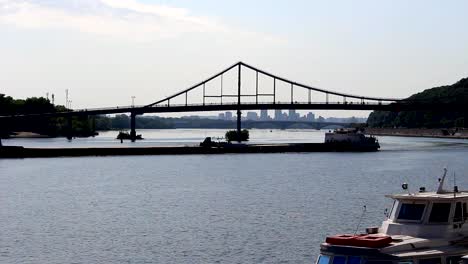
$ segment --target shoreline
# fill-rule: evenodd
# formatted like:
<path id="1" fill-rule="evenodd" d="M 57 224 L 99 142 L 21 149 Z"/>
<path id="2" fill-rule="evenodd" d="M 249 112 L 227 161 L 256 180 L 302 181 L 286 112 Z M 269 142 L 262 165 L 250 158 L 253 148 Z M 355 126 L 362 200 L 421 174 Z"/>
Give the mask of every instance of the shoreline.
<path id="1" fill-rule="evenodd" d="M 67 137 L 62 135 L 58 136 L 53 136 L 42 134 L 31 132 L 25 132 L 21 131 L 19 132 L 14 132 L 6 137 L 0 137 L 2 139 L 41 139 L 60 138 L 65 138 Z M 94 137 L 100 134 L 96 132 L 88 135 L 74 135 L 73 138 L 85 138 Z"/>
<path id="2" fill-rule="evenodd" d="M 415 128 L 365 128 L 364 134 L 368 135 L 379 136 L 411 137 L 443 138 L 446 139 L 468 139 L 468 129 L 449 129 L 441 128 L 437 129 Z M 36 139 L 57 138 L 64 137 L 60 136 L 55 137 L 29 132 L 17 132 L 14 134 L 7 138 L 1 138 L 4 139 Z M 105 130 L 100 132 L 116 131 L 120 131 L 118 130 Z M 86 136 L 82 137 L 76 138 L 82 138 L 95 137 L 93 136 Z"/>
<path id="3" fill-rule="evenodd" d="M 465 129 L 461 130 L 451 129 L 422 129 L 420 128 L 416 129 L 400 128 L 366 128 L 364 133 L 368 135 L 379 136 L 385 136 L 408 137 L 422 137 L 433 138 L 456 139 L 468 139 L 468 130 Z"/>
<path id="4" fill-rule="evenodd" d="M 15 132 L 12 134 L 7 138 L 6 139 L 10 138 L 14 139 L 15 138 L 23 138 L 21 139 L 28 138 L 52 138 L 51 136 L 40 134 L 32 132 L 25 132 L 19 131 L 21 132 Z"/>

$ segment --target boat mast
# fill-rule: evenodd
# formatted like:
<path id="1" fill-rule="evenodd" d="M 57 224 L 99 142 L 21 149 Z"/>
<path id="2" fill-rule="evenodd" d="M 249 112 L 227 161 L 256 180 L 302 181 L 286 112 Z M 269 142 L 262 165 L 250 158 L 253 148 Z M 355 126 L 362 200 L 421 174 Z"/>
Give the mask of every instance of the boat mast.
<path id="1" fill-rule="evenodd" d="M 439 180 L 439 186 L 437 190 L 437 194 L 440 194 L 448 192 L 444 190 L 443 189 L 444 181 L 446 177 L 447 172 L 447 168 L 444 168 L 444 173 L 442 178 L 440 179 Z"/>

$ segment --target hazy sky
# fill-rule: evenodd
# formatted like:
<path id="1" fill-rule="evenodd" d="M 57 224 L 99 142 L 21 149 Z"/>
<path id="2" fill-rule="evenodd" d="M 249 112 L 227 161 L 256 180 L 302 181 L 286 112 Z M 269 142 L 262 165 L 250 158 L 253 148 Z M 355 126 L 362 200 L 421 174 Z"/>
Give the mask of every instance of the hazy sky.
<path id="1" fill-rule="evenodd" d="M 129 105 L 132 96 L 136 96 L 136 104 L 146 104 L 186 88 L 238 61 L 243 61 L 296 81 L 322 88 L 355 94 L 384 97 L 405 97 L 430 87 L 453 83 L 468 75 L 468 1 L 393 0 L 389 1 L 314 1 L 310 0 L 284 1 L 258 0 L 254 1 L 184 0 L 165 1 L 147 0 L 0 0 L 0 92 L 15 97 L 44 96 L 47 92 L 55 94 L 57 104 L 65 104 L 65 89 L 69 89 L 74 108 Z"/>

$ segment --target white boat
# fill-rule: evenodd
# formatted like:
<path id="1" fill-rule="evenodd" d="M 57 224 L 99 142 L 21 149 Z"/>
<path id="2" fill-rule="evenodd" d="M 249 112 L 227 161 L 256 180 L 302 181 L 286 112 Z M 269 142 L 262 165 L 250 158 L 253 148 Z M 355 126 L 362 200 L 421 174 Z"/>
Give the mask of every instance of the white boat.
<path id="1" fill-rule="evenodd" d="M 429 192 L 422 186 L 417 194 L 408 192 L 401 194 L 386 196 L 394 200 L 393 207 L 380 227 L 366 228 L 366 234 L 341 235 L 327 237 L 326 242 L 321 245 L 321 252 L 315 264 L 456 264 L 463 263 L 468 264 L 468 224 L 464 225 L 468 219 L 468 191 L 459 191 L 456 185 L 451 191 L 443 188 L 447 170 L 445 169 L 443 177 L 439 181 L 439 188 L 433 192 Z M 407 190 L 407 184 L 403 184 L 403 189 Z"/>

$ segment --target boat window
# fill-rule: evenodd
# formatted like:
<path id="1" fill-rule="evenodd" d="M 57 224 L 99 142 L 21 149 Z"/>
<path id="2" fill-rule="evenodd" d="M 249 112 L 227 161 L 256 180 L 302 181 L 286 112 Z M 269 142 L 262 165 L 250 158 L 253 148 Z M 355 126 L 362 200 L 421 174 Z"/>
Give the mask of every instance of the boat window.
<path id="1" fill-rule="evenodd" d="M 393 204 L 390 211 L 388 215 L 390 219 L 394 219 L 395 217 L 395 213 L 396 209 L 398 206 L 398 202 L 395 200 L 394 199 Z"/>
<path id="2" fill-rule="evenodd" d="M 346 262 L 346 257 L 344 256 L 334 256 L 333 260 L 333 264 L 345 264 Z"/>
<path id="3" fill-rule="evenodd" d="M 413 261 L 411 260 L 401 260 L 403 261 L 399 261 L 398 264 L 413 264 Z"/>
<path id="4" fill-rule="evenodd" d="M 318 260 L 317 264 L 329 264 L 330 260 L 330 256 L 324 255 L 320 255 Z"/>
<path id="5" fill-rule="evenodd" d="M 413 221 L 421 219 L 425 208 L 425 204 L 417 204 L 403 203 L 400 208 L 400 210 L 398 215 L 398 219 L 401 220 L 413 220 Z"/>
<path id="6" fill-rule="evenodd" d="M 461 260 L 461 256 L 450 256 L 452 257 L 447 257 L 446 260 L 446 264 L 459 264 L 460 260 Z"/>
<path id="7" fill-rule="evenodd" d="M 393 264 L 393 262 L 391 261 L 385 261 L 373 260 L 369 260 L 364 264 Z"/>
<path id="8" fill-rule="evenodd" d="M 419 264 L 442 264 L 441 258 L 432 258 L 428 259 L 421 259 L 419 260 Z"/>
<path id="9" fill-rule="evenodd" d="M 448 222 L 449 215 L 450 213 L 451 203 L 433 203 L 432 208 L 429 219 L 429 222 L 436 223 L 443 223 Z"/>
<path id="10" fill-rule="evenodd" d="M 462 208 L 462 204 L 461 202 L 457 202 L 455 207 L 454 222 L 462 222 L 463 220 Z"/>
<path id="11" fill-rule="evenodd" d="M 349 256 L 348 259 L 347 264 L 360 264 L 361 260 L 361 257 L 357 256 Z"/>

